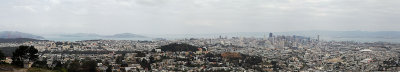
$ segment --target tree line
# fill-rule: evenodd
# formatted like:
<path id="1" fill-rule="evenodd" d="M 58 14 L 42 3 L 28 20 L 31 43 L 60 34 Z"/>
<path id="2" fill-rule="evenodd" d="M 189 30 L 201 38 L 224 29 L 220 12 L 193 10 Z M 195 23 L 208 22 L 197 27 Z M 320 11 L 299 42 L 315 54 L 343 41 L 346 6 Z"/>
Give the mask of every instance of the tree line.
<path id="1" fill-rule="evenodd" d="M 96 67 L 98 62 L 94 60 L 89 59 L 85 59 L 81 61 L 75 60 L 77 61 L 69 61 L 65 63 L 62 64 L 61 61 L 58 61 L 56 60 L 52 62 L 54 66 L 50 66 L 48 65 L 46 60 L 40 61 L 38 61 L 39 57 L 38 56 L 39 51 L 33 46 L 20 46 L 13 51 L 11 51 L 12 53 L 12 58 L 11 56 L 12 61 L 11 65 L 17 67 L 23 68 L 25 63 L 32 62 L 34 62 L 32 66 L 33 67 L 39 68 L 46 69 L 59 72 L 96 72 Z M 5 52 L 0 50 L 0 60 L 4 60 L 6 56 L 3 52 Z M 2 62 L 1 64 L 7 64 L 3 62 Z"/>
<path id="2" fill-rule="evenodd" d="M 169 51 L 173 52 L 182 51 L 192 51 L 193 52 L 198 51 L 198 48 L 200 48 L 192 45 L 191 45 L 183 43 L 181 44 L 176 43 L 172 43 L 172 44 L 162 46 L 157 49 L 161 49 L 161 51 Z"/>

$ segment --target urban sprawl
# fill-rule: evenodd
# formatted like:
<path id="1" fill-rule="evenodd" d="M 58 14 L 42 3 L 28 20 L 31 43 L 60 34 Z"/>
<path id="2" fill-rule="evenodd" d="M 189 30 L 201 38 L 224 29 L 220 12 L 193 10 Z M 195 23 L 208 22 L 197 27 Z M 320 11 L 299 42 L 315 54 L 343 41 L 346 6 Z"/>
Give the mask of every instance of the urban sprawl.
<path id="1" fill-rule="evenodd" d="M 274 35 L 271 34 L 267 37 L 262 38 L 246 37 L 236 37 L 202 38 L 197 38 L 170 40 L 162 39 L 148 41 L 132 40 L 101 40 L 65 41 L 33 41 L 21 43 L 0 43 L 0 47 L 17 47 L 22 45 L 27 46 L 34 46 L 39 52 L 39 59 L 33 65 L 40 62 L 45 64 L 49 67 L 54 67 L 59 66 L 56 64 L 62 64 L 67 68 L 73 67 L 72 63 L 76 62 L 79 63 L 90 60 L 96 63 L 95 67 L 98 72 L 105 72 L 108 70 L 115 72 L 131 72 L 144 71 L 165 72 L 174 71 L 207 72 L 240 71 L 258 72 L 273 71 L 360 71 L 400 71 L 399 60 L 400 44 L 385 42 L 366 42 L 344 41 L 328 41 L 320 40 L 319 37 L 314 38 L 299 36 L 292 36 Z M 8 63 L 12 62 L 9 56 L 4 61 Z M 185 49 L 185 47 L 197 47 L 195 48 Z M 175 49 L 175 47 L 181 47 Z"/>

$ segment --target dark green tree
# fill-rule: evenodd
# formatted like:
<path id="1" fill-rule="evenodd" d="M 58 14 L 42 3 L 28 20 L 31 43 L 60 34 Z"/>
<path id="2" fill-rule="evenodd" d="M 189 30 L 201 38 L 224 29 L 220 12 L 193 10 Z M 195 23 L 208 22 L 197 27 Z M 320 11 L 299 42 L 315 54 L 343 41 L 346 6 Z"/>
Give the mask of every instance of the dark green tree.
<path id="1" fill-rule="evenodd" d="M 47 61 L 43 60 L 44 61 L 37 61 L 31 66 L 35 67 L 42 68 L 47 68 L 48 64 L 47 66 Z"/>
<path id="2" fill-rule="evenodd" d="M 146 55 L 146 54 L 141 52 L 137 52 L 136 58 L 137 57 L 145 57 Z"/>
<path id="3" fill-rule="evenodd" d="M 5 57 L 4 53 L 0 50 L 0 60 L 4 60 L 5 58 Z"/>
<path id="4" fill-rule="evenodd" d="M 106 72 L 112 72 L 112 67 L 113 66 L 109 65 L 106 70 Z"/>
<path id="5" fill-rule="evenodd" d="M 150 56 L 149 59 L 150 60 L 149 63 L 152 64 L 150 63 L 155 63 L 156 62 L 153 56 Z"/>
<path id="6" fill-rule="evenodd" d="M 116 59 L 116 63 L 118 64 L 122 64 L 124 59 L 124 57 L 122 56 L 118 56 Z"/>
<path id="7" fill-rule="evenodd" d="M 257 65 L 262 62 L 262 58 L 257 56 L 250 56 L 248 57 L 244 60 L 246 64 L 253 65 Z"/>
<path id="8" fill-rule="evenodd" d="M 12 64 L 18 66 L 23 67 L 23 65 L 24 61 L 31 62 L 35 62 L 38 58 L 38 54 L 37 56 L 38 50 L 33 47 L 35 46 L 18 46 L 20 47 L 13 52 L 12 61 L 13 59 Z"/>
<path id="9" fill-rule="evenodd" d="M 140 60 L 139 64 L 144 68 L 147 66 L 145 65 L 149 62 L 145 59 L 141 59 L 143 60 Z"/>
<path id="10" fill-rule="evenodd" d="M 52 69 L 56 71 L 65 72 L 67 72 L 67 70 L 64 65 L 64 64 L 61 63 L 61 61 L 56 61 L 58 60 L 54 61 L 53 60 L 53 64 L 55 64 L 55 67 L 53 68 Z"/>
<path id="11" fill-rule="evenodd" d="M 127 63 L 123 63 L 122 62 L 121 67 L 128 67 L 128 64 Z"/>
<path id="12" fill-rule="evenodd" d="M 178 51 L 192 51 L 193 52 L 198 51 L 198 48 L 200 48 L 192 45 L 191 45 L 183 43 L 182 44 L 178 43 L 180 44 L 176 43 L 172 43 L 172 44 L 162 46 L 157 49 L 161 49 L 163 51 L 180 52 Z"/>
<path id="13" fill-rule="evenodd" d="M 63 66 L 61 62 L 62 61 L 57 61 L 56 59 L 54 62 L 53 60 L 53 65 L 54 63 L 56 68 L 57 67 L 62 68 Z"/>
<path id="14" fill-rule="evenodd" d="M 88 60 L 90 61 L 84 61 L 82 65 L 82 68 L 84 68 L 84 70 L 80 72 L 96 72 L 96 69 L 97 65 L 96 61 L 92 60 Z"/>
<path id="15" fill-rule="evenodd" d="M 142 59 L 140 63 L 139 64 L 144 68 L 148 70 L 151 70 L 151 66 L 150 62 L 145 59 Z"/>
<path id="16" fill-rule="evenodd" d="M 0 50 L 0 61 L 5 59 L 5 57 L 4 53 Z M 0 62 L 0 64 L 3 64 L 5 62 Z"/>
<path id="17" fill-rule="evenodd" d="M 155 49 L 152 49 L 151 52 L 156 52 Z"/>
<path id="18" fill-rule="evenodd" d="M 67 69 L 68 69 L 69 72 L 79 72 L 79 71 L 81 67 L 80 63 L 78 62 L 80 61 L 74 61 L 70 63 Z"/>
<path id="19" fill-rule="evenodd" d="M 192 67 L 192 63 L 190 61 L 186 61 L 186 64 L 185 65 L 189 67 Z"/>

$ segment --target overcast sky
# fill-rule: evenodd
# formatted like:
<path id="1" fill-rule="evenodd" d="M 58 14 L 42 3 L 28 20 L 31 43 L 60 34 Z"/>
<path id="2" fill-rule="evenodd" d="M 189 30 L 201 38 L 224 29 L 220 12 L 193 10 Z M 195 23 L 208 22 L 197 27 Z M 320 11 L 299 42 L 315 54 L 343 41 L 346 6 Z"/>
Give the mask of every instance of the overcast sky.
<path id="1" fill-rule="evenodd" d="M 354 30 L 369 31 L 400 31 L 400 0 L 0 0 L 0 31 L 17 31 L 40 34 L 55 33 L 87 33 L 110 34 L 120 33 L 155 34 L 174 34 L 197 33 L 216 33 L 239 32 L 273 32 L 296 31 L 321 30 L 338 31 L 350 31 Z"/>

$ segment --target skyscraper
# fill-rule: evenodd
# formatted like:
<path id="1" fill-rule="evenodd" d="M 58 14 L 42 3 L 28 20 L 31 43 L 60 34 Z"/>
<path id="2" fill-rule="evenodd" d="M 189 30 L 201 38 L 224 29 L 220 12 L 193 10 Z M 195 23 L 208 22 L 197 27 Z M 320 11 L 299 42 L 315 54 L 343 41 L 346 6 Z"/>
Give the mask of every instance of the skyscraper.
<path id="1" fill-rule="evenodd" d="M 269 36 L 270 38 L 274 36 L 273 35 L 272 33 L 269 33 Z"/>

